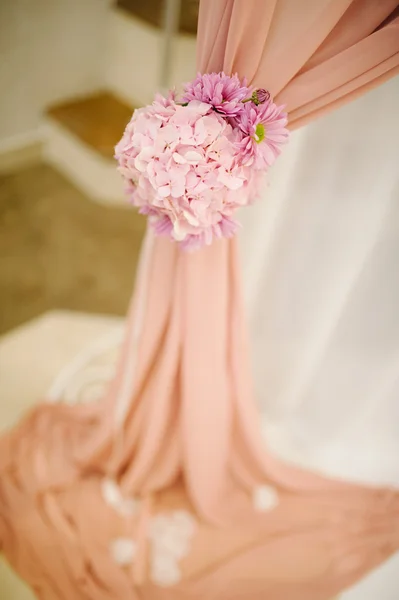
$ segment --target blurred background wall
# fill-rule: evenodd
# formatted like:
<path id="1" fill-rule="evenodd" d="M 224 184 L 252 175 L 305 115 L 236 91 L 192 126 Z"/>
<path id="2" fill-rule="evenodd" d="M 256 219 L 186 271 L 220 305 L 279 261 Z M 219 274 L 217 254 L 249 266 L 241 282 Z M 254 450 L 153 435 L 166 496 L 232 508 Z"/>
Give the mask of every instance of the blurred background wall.
<path id="1" fill-rule="evenodd" d="M 71 96 L 88 94 L 104 85 L 104 66 L 106 51 L 107 28 L 110 22 L 110 0 L 1 0 L 0 9 L 0 143 L 10 141 L 16 136 L 35 135 L 40 125 L 43 114 L 48 106 Z"/>
<path id="2" fill-rule="evenodd" d="M 134 104 L 148 102 L 160 83 L 163 46 L 162 31 L 165 7 L 163 0 L 122 0 L 118 2 L 109 0 L 1 0 L 0 10 L 0 149 L 19 139 L 15 136 L 34 137 L 40 125 L 43 115 L 48 107 L 65 99 L 90 94 L 99 89 L 108 88 L 121 96 L 124 100 Z M 179 28 L 181 33 L 175 38 L 171 82 L 186 80 L 192 76 L 194 67 L 195 37 L 198 1 L 186 0 L 182 4 Z"/>
<path id="3" fill-rule="evenodd" d="M 144 225 L 143 221 L 127 204 L 113 157 L 114 149 L 134 108 L 151 101 L 156 90 L 190 79 L 195 73 L 195 55 L 198 0 L 1 0 L 0 6 L 0 333 L 8 331 L 49 310 L 59 309 L 123 316 L 131 293 Z"/>

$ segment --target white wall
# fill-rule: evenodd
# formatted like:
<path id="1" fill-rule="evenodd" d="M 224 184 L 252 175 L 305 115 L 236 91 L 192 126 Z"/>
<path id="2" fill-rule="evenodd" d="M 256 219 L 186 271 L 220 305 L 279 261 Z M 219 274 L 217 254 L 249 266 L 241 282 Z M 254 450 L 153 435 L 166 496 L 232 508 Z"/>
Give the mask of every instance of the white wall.
<path id="1" fill-rule="evenodd" d="M 161 71 L 161 54 L 163 50 L 162 31 L 127 14 L 122 10 L 112 10 L 108 26 L 108 33 L 106 65 L 106 85 L 121 97 L 133 105 L 141 105 L 151 102 L 155 91 L 159 89 Z M 179 35 L 174 42 L 170 87 L 174 86 L 191 79 L 195 76 L 195 58 L 196 40 L 194 36 L 184 35 Z"/>
<path id="2" fill-rule="evenodd" d="M 149 103 L 154 93 L 159 88 L 161 61 L 163 47 L 161 31 L 115 8 L 113 0 L 0 0 L 0 153 L 23 147 L 35 142 L 45 108 L 57 101 L 86 94 L 99 89 L 108 88 L 133 105 Z M 195 74 L 195 47 L 196 41 L 194 36 L 180 35 L 175 41 L 170 86 L 192 79 Z"/>
<path id="3" fill-rule="evenodd" d="M 54 102 L 79 94 L 83 94 L 102 87 L 106 48 L 104 43 L 109 17 L 110 0 L 0 0 L 0 145 L 21 137 L 32 135 L 37 130 L 45 107 Z"/>

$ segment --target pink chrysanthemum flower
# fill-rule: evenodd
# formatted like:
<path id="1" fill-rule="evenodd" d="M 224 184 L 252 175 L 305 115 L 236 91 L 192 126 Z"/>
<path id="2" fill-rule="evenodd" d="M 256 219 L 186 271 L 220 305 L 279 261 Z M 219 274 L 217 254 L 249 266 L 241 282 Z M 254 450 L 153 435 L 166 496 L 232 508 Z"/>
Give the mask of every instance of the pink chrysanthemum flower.
<path id="1" fill-rule="evenodd" d="M 242 163 L 248 166 L 253 165 L 258 169 L 266 169 L 272 165 L 281 151 L 281 146 L 288 140 L 287 119 L 287 115 L 283 106 L 278 106 L 270 100 L 265 103 L 257 105 L 250 103 L 246 103 L 236 122 L 243 134 L 239 147 L 242 154 Z"/>
<path id="2" fill-rule="evenodd" d="M 270 100 L 270 93 L 266 90 L 262 88 L 261 88 L 259 89 L 254 90 L 250 98 L 243 100 L 244 103 L 251 101 L 256 105 L 262 104 Z"/>
<path id="3" fill-rule="evenodd" d="M 182 103 L 198 100 L 209 104 L 219 113 L 227 117 L 232 117 L 236 115 L 241 111 L 243 106 L 242 101 L 251 93 L 245 81 L 241 82 L 237 75 L 228 76 L 223 72 L 219 73 L 203 74 L 199 73 L 194 81 L 185 85 Z"/>

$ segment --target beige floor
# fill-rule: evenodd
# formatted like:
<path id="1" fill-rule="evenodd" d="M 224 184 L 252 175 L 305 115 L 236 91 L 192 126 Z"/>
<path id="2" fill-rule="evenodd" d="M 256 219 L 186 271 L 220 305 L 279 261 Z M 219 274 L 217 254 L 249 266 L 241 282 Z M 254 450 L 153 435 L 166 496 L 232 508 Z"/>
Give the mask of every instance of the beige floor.
<path id="1" fill-rule="evenodd" d="M 52 311 L 25 324 L 0 338 L 0 431 L 10 427 L 19 419 L 26 410 L 42 399 L 56 376 L 81 350 L 120 325 L 123 319 L 119 317 L 101 316 L 65 311 Z"/>
<path id="2" fill-rule="evenodd" d="M 105 207 L 90 201 L 59 174 L 47 165 L 38 165 L 10 175 L 0 177 L 0 334 L 49 310 L 64 309 L 107 314 L 124 315 L 133 285 L 134 276 L 144 225 L 143 219 L 130 207 Z"/>

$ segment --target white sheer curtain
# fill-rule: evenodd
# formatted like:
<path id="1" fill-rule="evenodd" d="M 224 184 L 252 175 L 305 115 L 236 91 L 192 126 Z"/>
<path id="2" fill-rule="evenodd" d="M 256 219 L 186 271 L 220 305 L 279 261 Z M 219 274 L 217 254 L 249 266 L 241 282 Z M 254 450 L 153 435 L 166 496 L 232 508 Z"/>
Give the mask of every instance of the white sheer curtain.
<path id="1" fill-rule="evenodd" d="M 241 234 L 244 280 L 249 311 L 257 391 L 270 441 L 280 453 L 296 452 L 295 459 L 338 475 L 356 477 L 365 481 L 399 483 L 399 88 L 399 77 L 354 102 L 294 133 L 273 171 L 263 199 L 242 214 L 243 228 Z"/>
<path id="2" fill-rule="evenodd" d="M 265 436 L 271 449 L 283 457 L 327 474 L 373 483 L 399 484 L 399 77 L 352 103 L 304 128 L 293 133 L 289 144 L 273 170 L 263 198 L 250 210 L 243 211 L 241 239 L 244 281 L 251 328 L 253 360 L 258 397 L 262 411 Z M 349 600 L 397 599 L 399 592 L 393 562 L 343 598 Z"/>

